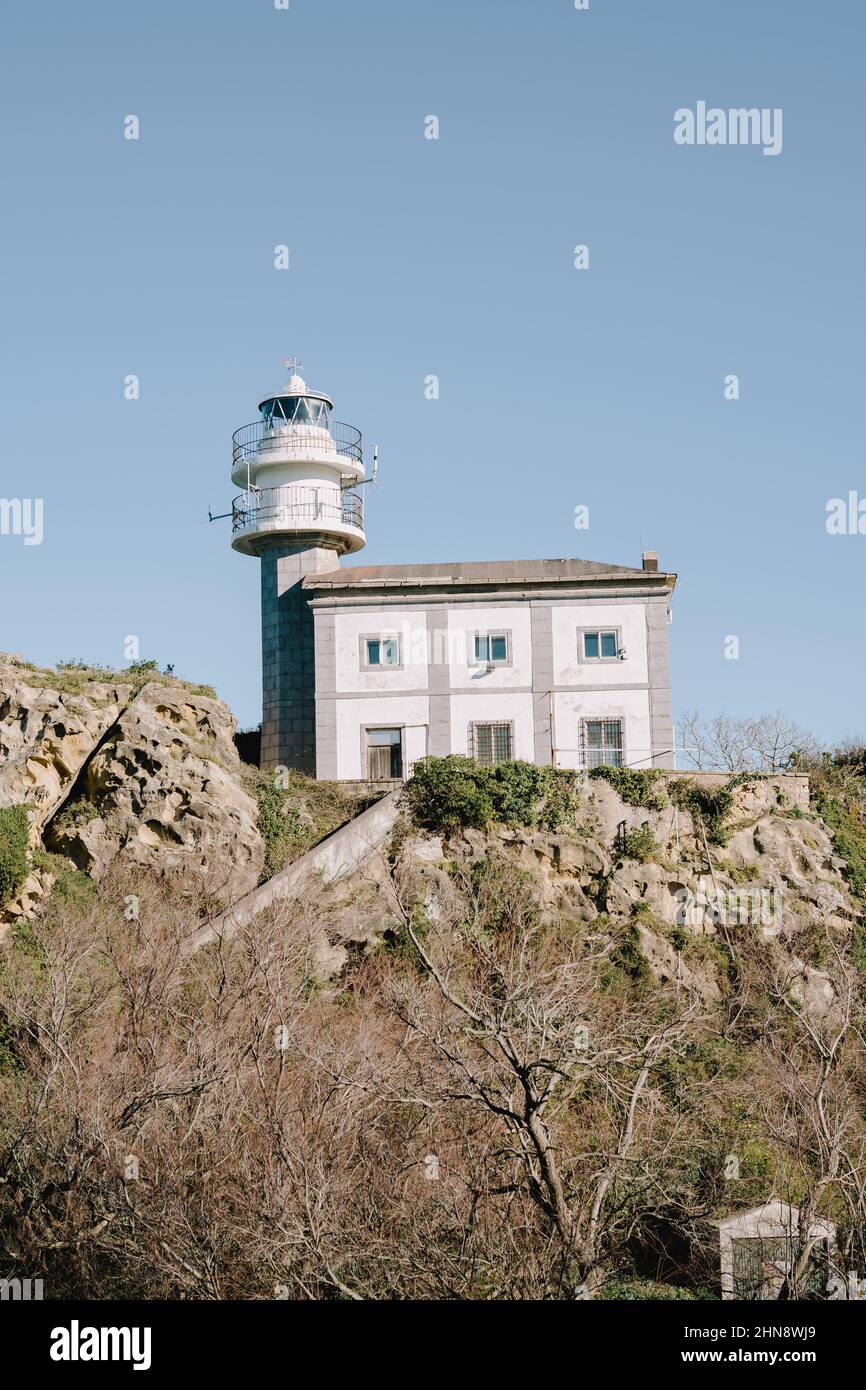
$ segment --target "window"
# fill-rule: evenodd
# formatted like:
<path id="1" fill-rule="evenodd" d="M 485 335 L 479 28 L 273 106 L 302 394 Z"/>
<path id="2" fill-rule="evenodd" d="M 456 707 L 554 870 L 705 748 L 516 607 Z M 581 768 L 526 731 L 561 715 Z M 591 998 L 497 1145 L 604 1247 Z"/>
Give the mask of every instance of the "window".
<path id="1" fill-rule="evenodd" d="M 281 428 L 288 424 L 313 426 L 330 428 L 330 407 L 327 403 L 311 397 L 289 397 L 285 396 L 271 399 L 262 404 L 262 413 L 268 425 Z"/>
<path id="2" fill-rule="evenodd" d="M 731 1241 L 733 1261 L 733 1297 L 739 1300 L 778 1300 L 785 1281 L 792 1273 L 797 1252 L 797 1243 L 792 1236 L 737 1237 Z M 817 1241 L 809 1258 L 806 1277 L 806 1292 L 820 1297 L 827 1289 L 829 1254 L 827 1241 Z"/>
<path id="3" fill-rule="evenodd" d="M 362 662 L 364 666 L 369 668 L 388 667 L 395 667 L 400 665 L 400 639 L 398 635 L 393 637 L 362 637 Z"/>
<path id="4" fill-rule="evenodd" d="M 491 665 L 509 663 L 509 634 L 505 632 L 498 633 L 476 633 L 474 640 L 474 659 L 476 663 L 484 663 Z"/>
<path id="5" fill-rule="evenodd" d="M 617 659 L 620 648 L 619 634 L 618 630 L 586 630 L 580 634 L 582 657 L 585 661 L 606 660 Z"/>
<path id="6" fill-rule="evenodd" d="M 366 733 L 367 755 L 367 772 L 370 779 L 375 781 L 396 779 L 402 777 L 402 730 L 398 728 L 367 728 Z"/>
<path id="7" fill-rule="evenodd" d="M 488 766 L 511 760 L 513 756 L 513 728 L 511 722 L 498 722 L 494 723 L 475 723 L 470 726 L 470 735 L 469 740 L 470 754 L 480 765 Z"/>
<path id="8" fill-rule="evenodd" d="M 591 768 L 605 765 L 614 766 L 623 766 L 623 731 L 622 720 L 589 719 L 584 721 L 584 762 L 586 767 Z"/>

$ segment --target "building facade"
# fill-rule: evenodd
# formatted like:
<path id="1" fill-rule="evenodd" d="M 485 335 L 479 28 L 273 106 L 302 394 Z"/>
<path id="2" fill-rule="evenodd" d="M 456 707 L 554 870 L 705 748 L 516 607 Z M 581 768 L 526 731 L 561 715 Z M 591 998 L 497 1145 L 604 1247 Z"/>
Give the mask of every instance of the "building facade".
<path id="1" fill-rule="evenodd" d="M 516 759 L 573 769 L 610 763 L 639 767 L 675 766 L 668 659 L 668 622 L 676 575 L 660 572 L 656 555 L 647 551 L 639 569 L 575 559 L 380 566 L 343 566 L 341 557 L 364 546 L 362 487 L 366 481 L 360 433 L 331 419 L 331 398 L 309 390 L 292 363 L 288 384 L 260 402 L 260 419 L 235 433 L 231 477 L 245 488 L 232 505 L 232 546 L 261 561 L 263 684 L 262 767 L 294 767 L 323 779 L 406 779 L 419 757 L 462 753 L 485 763 Z"/>
<path id="2" fill-rule="evenodd" d="M 300 587 L 313 613 L 315 665 L 316 775 L 336 779 L 407 777 L 415 760 L 428 755 L 463 754 L 488 763 L 512 758 L 576 769 L 603 763 L 645 767 L 675 766 L 668 660 L 668 619 L 675 576 L 659 572 L 655 556 L 647 554 L 640 570 L 573 559 L 343 568 L 307 574 Z"/>

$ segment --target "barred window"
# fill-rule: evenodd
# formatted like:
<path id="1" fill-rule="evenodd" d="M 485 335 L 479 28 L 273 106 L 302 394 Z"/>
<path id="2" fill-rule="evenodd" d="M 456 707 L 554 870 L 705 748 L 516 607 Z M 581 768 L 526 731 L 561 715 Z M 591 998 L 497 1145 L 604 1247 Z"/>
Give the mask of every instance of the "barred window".
<path id="1" fill-rule="evenodd" d="M 490 766 L 501 762 L 510 761 L 513 757 L 513 730 L 511 722 L 498 722 L 494 723 L 474 723 L 470 725 L 470 756 L 475 758 L 481 765 Z"/>
<path id="2" fill-rule="evenodd" d="M 736 1238 L 732 1240 L 734 1298 L 741 1300 L 777 1300 L 786 1280 L 791 1275 L 797 1254 L 797 1241 L 791 1237 L 765 1237 Z M 806 1293 L 821 1297 L 827 1289 L 829 1250 L 827 1241 L 817 1241 L 809 1258 L 806 1277 Z"/>
<path id="3" fill-rule="evenodd" d="M 588 719 L 584 721 L 584 762 L 586 767 L 592 768 L 604 765 L 623 766 L 623 725 L 621 720 Z"/>

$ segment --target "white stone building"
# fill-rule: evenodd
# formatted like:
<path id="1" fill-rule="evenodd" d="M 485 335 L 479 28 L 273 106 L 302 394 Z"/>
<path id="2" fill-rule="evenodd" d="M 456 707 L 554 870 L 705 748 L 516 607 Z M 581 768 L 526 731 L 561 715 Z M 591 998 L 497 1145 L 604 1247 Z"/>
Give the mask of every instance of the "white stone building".
<path id="1" fill-rule="evenodd" d="M 807 1228 L 797 1207 L 778 1199 L 770 1199 L 761 1205 L 712 1223 L 718 1233 L 721 1294 L 723 1300 L 777 1300 L 785 1284 L 791 1276 L 799 1249 L 808 1244 L 811 1251 L 807 1278 L 811 1293 L 825 1296 L 836 1250 L 836 1228 L 834 1223 L 816 1216 Z"/>
<path id="2" fill-rule="evenodd" d="M 262 766 L 294 766 L 325 779 L 406 778 L 416 760 L 426 755 L 465 754 L 487 763 L 514 758 L 572 768 L 608 763 L 641 767 L 675 765 L 668 668 L 668 626 L 675 575 L 660 572 L 656 555 L 645 552 L 640 569 L 574 559 L 344 567 L 340 557 L 364 546 L 362 495 L 365 478 L 360 434 L 331 420 L 332 402 L 293 373 L 283 389 L 260 402 L 261 419 L 234 435 L 232 476 L 245 490 L 233 503 L 232 545 L 262 560 L 263 697 Z"/>

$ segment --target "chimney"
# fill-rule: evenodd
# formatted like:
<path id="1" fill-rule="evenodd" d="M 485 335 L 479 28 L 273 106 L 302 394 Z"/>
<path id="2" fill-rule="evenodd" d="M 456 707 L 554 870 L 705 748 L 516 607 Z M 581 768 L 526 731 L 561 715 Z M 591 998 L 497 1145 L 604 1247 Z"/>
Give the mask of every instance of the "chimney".
<path id="1" fill-rule="evenodd" d="M 653 551 L 646 551 L 642 553 L 642 569 L 647 572 L 658 572 L 659 566 L 658 553 Z"/>

